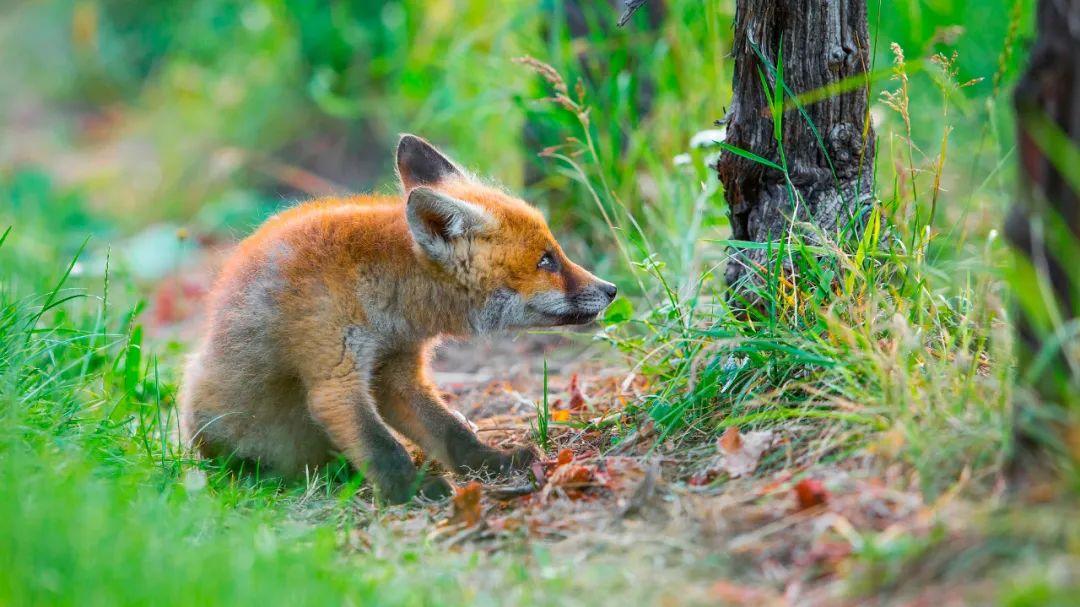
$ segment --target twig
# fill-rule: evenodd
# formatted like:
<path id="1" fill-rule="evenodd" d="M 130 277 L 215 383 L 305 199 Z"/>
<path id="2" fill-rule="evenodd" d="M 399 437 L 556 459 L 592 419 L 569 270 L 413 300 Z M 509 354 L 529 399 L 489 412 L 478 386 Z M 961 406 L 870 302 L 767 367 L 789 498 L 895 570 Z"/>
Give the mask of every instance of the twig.
<path id="1" fill-rule="evenodd" d="M 626 517 L 641 513 L 655 495 L 657 480 L 660 475 L 660 470 L 659 463 L 654 460 L 648 466 L 645 470 L 645 477 L 635 488 L 632 495 L 621 510 L 620 516 Z"/>
<path id="2" fill-rule="evenodd" d="M 624 4 L 625 8 L 617 23 L 617 27 L 623 27 L 630 19 L 635 12 L 649 0 L 624 0 Z"/>
<path id="3" fill-rule="evenodd" d="M 501 500 L 506 500 L 531 494 L 537 491 L 538 487 L 532 483 L 526 484 L 488 487 L 485 491 L 485 495 L 494 499 Z"/>

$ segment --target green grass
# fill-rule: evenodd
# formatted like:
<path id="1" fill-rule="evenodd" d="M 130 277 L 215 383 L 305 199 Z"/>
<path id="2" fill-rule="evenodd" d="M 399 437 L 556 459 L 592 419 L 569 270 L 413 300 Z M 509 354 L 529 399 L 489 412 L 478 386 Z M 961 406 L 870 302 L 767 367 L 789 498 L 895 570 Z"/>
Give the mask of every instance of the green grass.
<path id="1" fill-rule="evenodd" d="M 5 276 L 0 283 L 0 542 L 0 603 L 7 605 L 373 604 L 377 605 L 578 604 L 584 588 L 605 588 L 612 601 L 661 594 L 663 589 L 639 589 L 625 583 L 626 574 L 607 563 L 555 561 L 544 546 L 510 541 L 499 554 L 451 550 L 421 535 L 394 530 L 390 522 L 410 511 L 408 507 L 381 510 L 365 498 L 354 497 L 357 486 L 319 477 L 295 487 L 238 476 L 180 452 L 175 437 L 174 382 L 159 375 L 160 360 L 142 344 L 136 310 L 115 309 L 106 299 L 107 284 L 92 288 L 70 285 L 71 277 L 59 270 L 53 274 Z M 0 248 L 0 259 L 5 265 L 27 239 L 15 229 Z M 52 285 L 45 295 L 35 285 Z"/>
<path id="2" fill-rule="evenodd" d="M 548 365 L 545 358 L 543 366 L 543 392 L 541 400 L 537 406 L 535 422 L 533 423 L 532 430 L 534 438 L 537 444 L 541 449 L 545 453 L 550 450 L 551 441 L 550 432 L 550 427 L 551 417 L 549 403 Z"/>

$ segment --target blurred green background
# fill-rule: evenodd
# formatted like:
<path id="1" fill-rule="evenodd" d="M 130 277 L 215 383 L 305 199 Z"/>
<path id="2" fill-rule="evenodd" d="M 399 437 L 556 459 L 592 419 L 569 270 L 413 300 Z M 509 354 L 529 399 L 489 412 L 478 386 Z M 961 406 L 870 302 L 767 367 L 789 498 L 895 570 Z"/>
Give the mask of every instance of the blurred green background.
<path id="1" fill-rule="evenodd" d="M 603 272 L 613 245 L 572 169 L 537 153 L 575 133 L 573 119 L 542 99 L 547 93 L 543 82 L 513 59 L 528 54 L 552 65 L 572 84 L 582 81 L 607 184 L 647 228 L 657 249 L 686 257 L 686 225 L 702 183 L 711 184 L 704 225 L 723 231 L 723 201 L 700 154 L 690 168 L 675 161 L 691 149 L 691 138 L 723 116 L 730 91 L 731 1 L 668 0 L 651 2 L 622 29 L 614 27 L 621 7 L 605 3 L 544 1 L 348 2 L 114 1 L 80 0 L 7 3 L 0 11 L 0 129 L 0 215 L 23 232 L 40 229 L 72 253 L 87 233 L 98 237 L 92 247 L 164 222 L 168 229 L 151 233 L 143 255 L 176 250 L 161 242 L 170 229 L 185 227 L 198 237 L 237 238 L 282 204 L 332 192 L 394 189 L 391 153 L 398 132 L 414 132 L 434 141 L 470 168 L 523 192 L 550 214 L 559 232 L 574 234 Z M 1016 74 L 1030 18 L 1028 3 L 939 1 L 870 4 L 875 63 L 881 69 L 892 61 L 888 43 L 898 42 L 912 61 L 939 51 L 959 52 L 957 80 L 984 78 L 977 85 L 951 92 L 949 123 L 980 169 L 958 163 L 948 176 L 959 182 L 984 179 L 1009 145 L 1006 92 Z M 925 71 L 916 74 L 911 88 L 914 140 L 932 153 L 942 130 L 942 97 Z M 890 112 L 875 113 L 885 151 Z"/>

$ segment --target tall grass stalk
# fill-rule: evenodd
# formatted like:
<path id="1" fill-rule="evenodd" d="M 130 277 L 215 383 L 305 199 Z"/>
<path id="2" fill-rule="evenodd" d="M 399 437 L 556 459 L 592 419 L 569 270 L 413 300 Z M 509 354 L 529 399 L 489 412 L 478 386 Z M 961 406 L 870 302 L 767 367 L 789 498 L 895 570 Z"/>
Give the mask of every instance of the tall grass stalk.
<path id="1" fill-rule="evenodd" d="M 556 87 L 555 103 L 578 118 L 580 133 L 547 153 L 572 167 L 600 208 L 619 208 L 618 216 L 604 216 L 625 257 L 635 252 L 627 267 L 646 293 L 659 294 L 637 318 L 607 327 L 601 335 L 636 359 L 633 369 L 657 377 L 657 390 L 627 410 L 630 428 L 650 418 L 659 427 L 656 443 L 711 440 L 728 426 L 802 428 L 792 446 L 796 460 L 888 443 L 916 467 L 926 490 L 936 491 L 955 480 L 964 466 L 956 462 L 978 462 L 981 470 L 994 470 L 1004 434 L 1008 349 L 990 338 L 995 322 L 1002 317 L 993 276 L 977 270 L 991 264 L 996 250 L 991 243 L 974 253 L 973 263 L 931 259 L 927 254 L 946 162 L 949 126 L 944 127 L 938 155 L 931 162 L 931 191 L 922 193 L 909 110 L 909 91 L 902 49 L 895 47 L 898 91 L 885 93 L 884 102 L 899 113 L 906 165 L 895 180 L 880 179 L 879 195 L 891 181 L 897 186 L 874 202 L 861 232 L 844 229 L 839 238 L 794 220 L 785 238 L 765 243 L 737 243 L 725 238 L 697 238 L 693 256 L 718 260 L 700 273 L 679 276 L 666 268 L 665 252 L 651 247 L 629 207 L 615 200 L 600 165 L 615 161 L 600 158 L 590 143 L 589 109 L 580 91 L 577 100 L 563 99 L 556 70 L 531 59 L 527 63 Z M 778 163 L 719 142 L 719 147 L 784 173 L 794 208 L 801 203 L 788 171 L 779 134 L 787 102 L 801 110 L 799 98 L 785 85 L 780 63 L 761 72 L 762 83 L 777 133 Z M 714 274 L 725 259 L 714 254 L 727 246 L 762 247 L 774 262 L 755 268 L 735 298 Z M 955 82 L 954 59 L 935 57 L 943 96 L 972 84 Z M 935 454 L 931 446 L 959 425 L 972 428 Z M 921 194 L 932 201 L 928 210 L 919 208 Z M 674 209 L 683 203 L 672 199 L 663 204 Z"/>

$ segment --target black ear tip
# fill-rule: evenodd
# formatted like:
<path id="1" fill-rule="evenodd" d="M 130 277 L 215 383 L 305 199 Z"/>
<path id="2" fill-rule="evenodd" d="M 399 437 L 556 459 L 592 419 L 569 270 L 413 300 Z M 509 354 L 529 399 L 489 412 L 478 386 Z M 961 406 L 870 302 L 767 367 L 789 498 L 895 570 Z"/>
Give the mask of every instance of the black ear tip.
<path id="1" fill-rule="evenodd" d="M 399 152 L 403 150 L 417 149 L 424 147 L 430 147 L 430 144 L 420 137 L 409 133 L 402 133 L 399 138 L 398 147 Z"/>
<path id="2" fill-rule="evenodd" d="M 421 184 L 436 184 L 451 176 L 461 176 L 458 168 L 431 144 L 422 138 L 406 133 L 400 135 L 396 156 L 399 175 L 406 190 Z"/>

